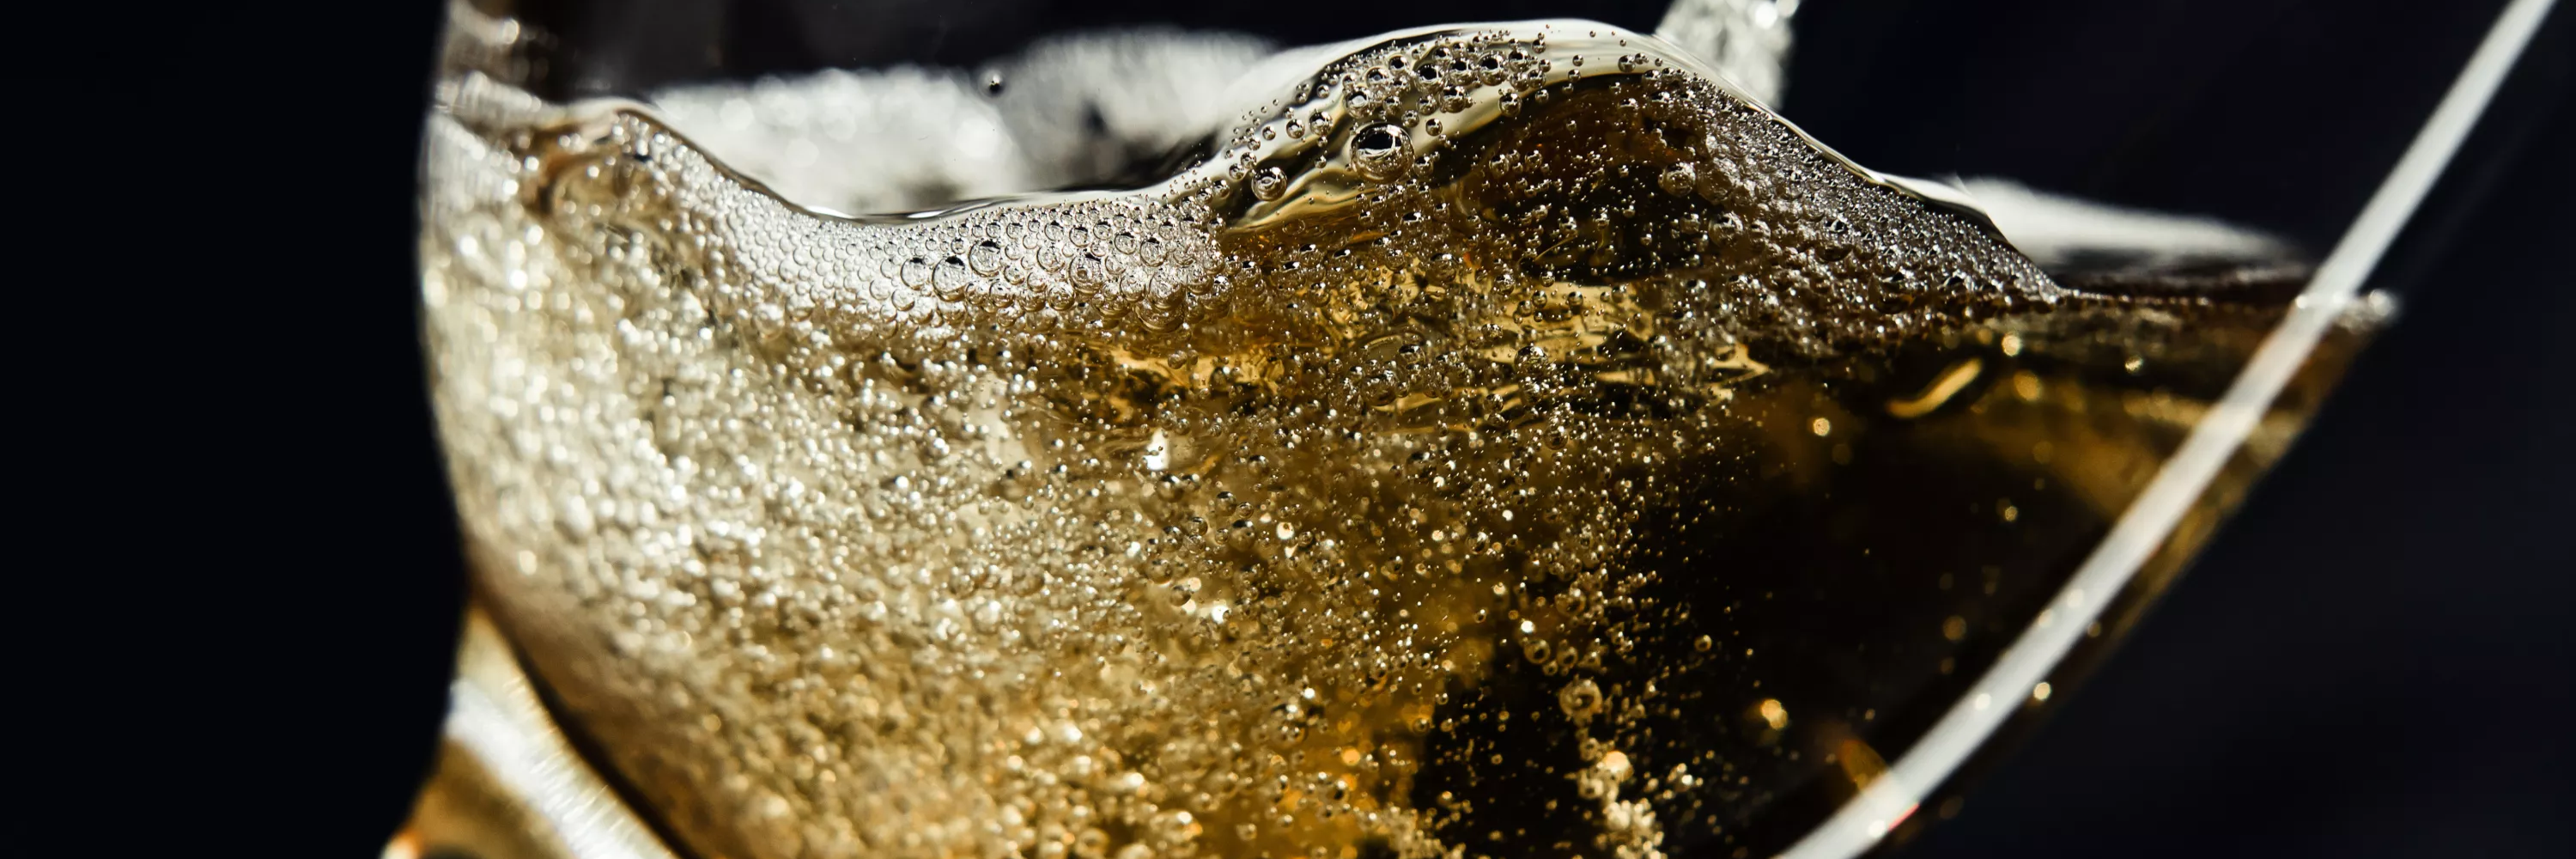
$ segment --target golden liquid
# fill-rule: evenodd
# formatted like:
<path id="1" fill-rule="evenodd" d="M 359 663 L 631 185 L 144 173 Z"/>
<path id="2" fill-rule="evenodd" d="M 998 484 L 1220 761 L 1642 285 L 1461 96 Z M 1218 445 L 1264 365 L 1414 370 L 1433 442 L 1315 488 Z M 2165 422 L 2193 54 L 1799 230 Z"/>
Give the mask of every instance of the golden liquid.
<path id="1" fill-rule="evenodd" d="M 1026 198 L 934 217 L 842 219 L 797 209 L 728 171 L 640 109 L 546 106 L 464 74 L 430 127 L 423 288 L 438 411 L 480 593 L 573 730 L 687 852 L 702 856 L 1361 857 L 1769 855 L 1878 771 L 2024 626 L 2226 383 L 2283 307 L 2222 297 L 2127 298 L 2062 289 L 1970 217 L 1874 180 L 1643 40 L 1556 26 L 1415 33 L 1329 62 L 1168 183 L 1131 193 Z M 2329 359 L 2292 393 L 2177 544 L 2186 550 L 2302 419 L 2333 370 Z"/>

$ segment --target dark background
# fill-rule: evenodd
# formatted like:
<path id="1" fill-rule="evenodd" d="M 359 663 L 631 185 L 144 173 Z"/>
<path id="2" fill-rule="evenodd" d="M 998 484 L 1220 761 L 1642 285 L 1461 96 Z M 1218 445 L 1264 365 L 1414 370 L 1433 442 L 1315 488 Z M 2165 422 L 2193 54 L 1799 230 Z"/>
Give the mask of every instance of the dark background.
<path id="1" fill-rule="evenodd" d="M 2556 11 L 2453 167 L 2371 282 L 2402 297 L 2399 323 L 2361 357 L 2316 424 L 2128 642 L 1972 790 L 1958 819 L 1930 827 L 1905 854 L 1919 857 L 2248 855 L 2359 856 L 2573 856 L 2575 552 L 2571 550 L 2570 324 L 2576 324 L 2576 279 L 2564 257 L 2576 236 L 2570 11 Z M 256 841 L 295 855 L 373 855 L 402 815 L 433 748 L 461 589 L 456 538 L 420 383 L 411 224 L 416 145 L 440 8 L 411 1 L 374 18 L 265 12 L 248 52 L 286 61 L 271 79 L 293 82 L 294 139 L 249 141 L 266 159 L 243 168 L 269 204 L 299 214 L 290 235 L 252 218 L 243 241 L 312 261 L 264 282 L 263 328 L 293 345 L 287 367 L 182 366 L 292 410 L 242 429 L 258 443 L 232 452 L 292 506 L 208 496 L 210 508 L 293 529 L 253 597 L 274 614 L 227 621 L 226 637 L 284 636 L 317 653 L 271 676 L 263 761 L 279 787 L 255 798 L 273 810 Z M 2042 188 L 2137 205 L 2215 214 L 2283 233 L 2321 257 L 2394 162 L 2502 4 L 2231 0 L 2078 3 L 1806 0 L 1783 113 L 1858 162 L 1895 173 L 2008 175 Z M 576 91 L 613 91 L 732 71 L 927 61 L 968 66 L 1067 27 L 1146 23 L 1249 30 L 1293 45 L 1446 21 L 1578 16 L 1650 31 L 1664 3 L 1551 0 L 1284 3 L 977 0 L 858 2 L 638 0 L 609 15 L 548 3 Z"/>

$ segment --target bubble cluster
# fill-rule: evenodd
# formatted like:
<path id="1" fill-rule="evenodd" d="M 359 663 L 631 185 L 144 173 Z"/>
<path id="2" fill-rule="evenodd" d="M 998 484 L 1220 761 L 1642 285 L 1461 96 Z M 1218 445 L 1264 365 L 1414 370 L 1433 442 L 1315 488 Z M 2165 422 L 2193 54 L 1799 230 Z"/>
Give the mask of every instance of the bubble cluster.
<path id="1" fill-rule="evenodd" d="M 1658 857 L 1678 820 L 1715 821 L 1733 759 L 1657 741 L 1652 720 L 1701 713 L 1680 680 L 1698 667 L 1752 657 L 1712 622 L 1727 606 L 1675 603 L 1647 528 L 1698 527 L 1729 512 L 1689 500 L 1757 465 L 1761 444 L 1842 444 L 1736 402 L 1804 365 L 2078 303 L 1976 223 L 1853 167 L 1654 42 L 1603 28 L 1533 27 L 1399 33 L 1329 62 L 1221 134 L 1209 158 L 1142 190 L 1029 196 L 916 215 L 841 217 L 796 206 L 745 180 L 646 110 L 568 108 L 513 123 L 433 116 L 428 144 L 423 285 L 442 433 L 477 569 L 501 620 L 607 761 L 697 853 L 734 856 L 1305 857 L 1523 855 L 1474 786 L 1513 783 L 1591 836 L 1565 855 Z M 1532 754 L 1510 736 L 1553 738 Z"/>

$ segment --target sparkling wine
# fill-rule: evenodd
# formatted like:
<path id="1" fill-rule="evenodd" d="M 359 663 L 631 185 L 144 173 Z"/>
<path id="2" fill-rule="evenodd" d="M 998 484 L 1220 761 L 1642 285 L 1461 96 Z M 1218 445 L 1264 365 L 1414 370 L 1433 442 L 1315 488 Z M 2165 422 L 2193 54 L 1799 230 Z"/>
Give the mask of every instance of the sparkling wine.
<path id="1" fill-rule="evenodd" d="M 1770 855 L 1880 773 L 2036 615 L 2288 307 L 2277 291 L 2062 286 L 2018 253 L 1969 205 L 1853 165 L 1659 42 L 1580 21 L 1403 32 L 1296 59 L 1158 181 L 1136 189 L 1016 196 L 910 215 L 845 216 L 792 204 L 724 163 L 641 103 L 546 103 L 460 58 L 428 127 L 422 285 L 438 412 L 479 593 L 564 725 L 676 848 L 698 856 L 1363 857 Z M 2368 325 L 2337 332 L 2136 587 L 2151 593 L 2289 438 Z"/>

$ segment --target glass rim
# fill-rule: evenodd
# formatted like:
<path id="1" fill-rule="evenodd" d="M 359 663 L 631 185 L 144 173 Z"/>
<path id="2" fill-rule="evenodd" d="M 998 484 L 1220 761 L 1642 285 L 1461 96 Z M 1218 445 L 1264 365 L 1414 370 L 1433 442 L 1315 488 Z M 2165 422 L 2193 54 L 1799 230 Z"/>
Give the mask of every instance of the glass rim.
<path id="1" fill-rule="evenodd" d="M 2478 121 L 2549 10 L 2554 0 L 2510 0 L 2405 151 L 2226 392 L 2192 429 L 2042 611 L 1956 703 L 1883 772 L 1780 855 L 1780 859 L 1844 859 L 1869 851 L 1977 753 L 2085 637 L 2086 629 L 2109 610 L 2205 492 L 2339 317 L 2365 296 L 2359 291 Z"/>

